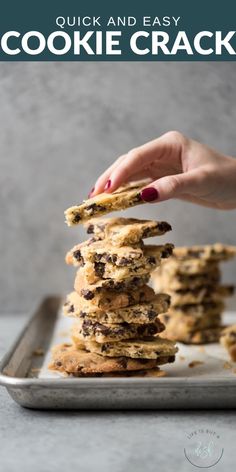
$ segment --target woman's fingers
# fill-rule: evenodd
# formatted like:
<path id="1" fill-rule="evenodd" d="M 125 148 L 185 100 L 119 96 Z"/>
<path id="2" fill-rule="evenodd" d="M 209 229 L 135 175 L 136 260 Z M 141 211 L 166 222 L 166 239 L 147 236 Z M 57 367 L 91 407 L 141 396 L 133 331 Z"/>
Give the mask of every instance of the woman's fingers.
<path id="1" fill-rule="evenodd" d="M 147 172 L 152 162 L 156 159 L 158 159 L 163 152 L 162 142 L 158 143 L 157 144 L 157 140 L 151 142 L 137 148 L 131 150 L 126 156 L 112 171 L 109 177 L 110 184 L 108 189 L 105 190 L 112 192 L 124 183 L 132 179 L 133 179 L 133 175 L 142 172 L 143 170 Z"/>
<path id="2" fill-rule="evenodd" d="M 182 142 L 184 138 L 179 132 L 169 132 L 158 138 L 132 150 L 118 159 L 116 161 L 107 171 L 100 176 L 95 185 L 93 196 L 103 191 L 112 192 L 125 182 L 133 179 L 134 174 L 142 173 L 142 171 L 151 174 L 152 164 L 158 162 L 160 160 L 167 158 L 171 161 L 176 162 L 178 167 L 180 167 Z"/>
<path id="3" fill-rule="evenodd" d="M 203 199 L 202 193 L 206 192 L 205 183 L 207 175 L 207 169 L 195 169 L 195 170 L 184 173 L 173 175 L 163 177 L 153 182 L 148 186 L 144 188 L 141 192 L 141 196 L 144 201 L 153 203 L 167 200 L 171 198 L 180 198 L 184 194 L 186 194 Z"/>
<path id="4" fill-rule="evenodd" d="M 104 191 L 104 188 L 109 180 L 109 177 L 113 170 L 121 163 L 124 158 L 125 160 L 126 155 L 122 155 L 98 178 L 93 188 L 90 193 L 90 196 L 94 196 Z"/>

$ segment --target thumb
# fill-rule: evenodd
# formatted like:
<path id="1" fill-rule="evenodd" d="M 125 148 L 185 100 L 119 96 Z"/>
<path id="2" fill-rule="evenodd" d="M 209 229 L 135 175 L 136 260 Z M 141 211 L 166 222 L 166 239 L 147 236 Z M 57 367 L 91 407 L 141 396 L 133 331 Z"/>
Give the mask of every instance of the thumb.
<path id="1" fill-rule="evenodd" d="M 153 203 L 170 199 L 178 197 L 182 194 L 190 193 L 196 192 L 200 187 L 199 171 L 190 171 L 190 172 L 179 174 L 167 176 L 161 178 L 153 182 L 147 187 L 144 188 L 141 192 L 141 197 L 144 201 Z"/>

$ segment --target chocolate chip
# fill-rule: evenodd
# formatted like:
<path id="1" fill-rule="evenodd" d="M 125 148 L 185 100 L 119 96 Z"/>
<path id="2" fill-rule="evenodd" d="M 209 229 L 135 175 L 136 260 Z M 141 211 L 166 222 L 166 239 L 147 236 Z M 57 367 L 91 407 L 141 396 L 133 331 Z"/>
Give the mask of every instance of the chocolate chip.
<path id="1" fill-rule="evenodd" d="M 81 256 L 81 251 L 79 250 L 77 250 L 73 252 L 73 257 L 78 261 L 83 261 L 82 254 Z"/>
<path id="2" fill-rule="evenodd" d="M 168 361 L 169 363 L 173 363 L 175 360 L 175 355 L 170 356 L 168 357 Z"/>
<path id="3" fill-rule="evenodd" d="M 121 367 L 125 369 L 127 368 L 128 360 L 126 357 L 123 357 L 119 358 L 118 362 Z"/>
<path id="4" fill-rule="evenodd" d="M 56 366 L 60 367 L 61 365 L 62 367 L 62 362 L 60 361 L 56 361 Z"/>
<path id="5" fill-rule="evenodd" d="M 144 331 L 145 333 L 146 327 L 145 325 L 140 325 L 137 330 L 137 331 L 139 335 L 143 335 Z"/>
<path id="6" fill-rule="evenodd" d="M 119 264 L 117 265 L 121 266 L 125 266 L 130 263 L 130 259 L 123 257 L 119 260 Z"/>
<path id="7" fill-rule="evenodd" d="M 78 214 L 74 215 L 73 220 L 73 224 L 74 224 L 78 223 L 81 219 L 81 216 L 77 213 Z"/>
<path id="8" fill-rule="evenodd" d="M 87 228 L 87 233 L 89 234 L 93 234 L 94 232 L 94 225 L 93 224 L 89 224 L 89 226 Z"/>
<path id="9" fill-rule="evenodd" d="M 81 290 L 81 294 L 86 300 L 90 300 L 94 298 L 94 293 L 91 291 L 87 289 L 83 289 Z"/>
<path id="10" fill-rule="evenodd" d="M 148 334 L 152 336 L 153 335 L 155 335 L 158 331 L 158 329 L 156 325 L 154 324 L 150 326 L 149 326 L 148 330 L 149 332 Z"/>
<path id="11" fill-rule="evenodd" d="M 141 193 L 139 193 L 132 199 L 133 203 L 137 203 L 142 201 L 143 203 L 143 200 L 141 196 Z"/>
<path id="12" fill-rule="evenodd" d="M 79 315 L 82 319 L 83 318 L 87 315 L 85 312 L 81 311 L 80 311 Z"/>
<path id="13" fill-rule="evenodd" d="M 104 255 L 105 254 L 97 254 L 99 253 L 95 254 L 94 258 L 95 257 L 96 262 L 100 262 L 102 259 Z"/>
<path id="14" fill-rule="evenodd" d="M 151 256 L 147 258 L 147 262 L 151 265 L 156 264 L 156 261 L 155 257 Z"/>
<path id="15" fill-rule="evenodd" d="M 93 323 L 89 320 L 84 320 L 82 324 L 83 335 L 86 336 L 88 336 L 90 333 L 91 328 L 93 328 Z"/>
<path id="16" fill-rule="evenodd" d="M 94 270 L 96 275 L 100 278 L 102 278 L 104 276 L 105 268 L 105 264 L 101 262 L 95 262 L 94 265 Z"/>
<path id="17" fill-rule="evenodd" d="M 172 254 L 173 250 L 174 249 L 170 246 L 171 247 L 168 247 L 164 249 L 163 250 L 161 253 L 161 257 L 163 258 L 167 258 Z"/>
<path id="18" fill-rule="evenodd" d="M 86 209 L 86 213 L 87 212 L 91 214 L 94 214 L 95 212 L 107 210 L 106 209 L 105 207 L 101 205 L 98 205 L 95 203 L 92 204 L 88 205 Z"/>
<path id="19" fill-rule="evenodd" d="M 170 224 L 166 222 L 158 222 L 157 226 L 158 230 L 162 232 L 166 232 L 172 230 L 172 228 Z"/>
<path id="20" fill-rule="evenodd" d="M 147 228 L 143 230 L 142 235 L 143 238 L 146 238 L 152 235 L 152 230 L 149 228 Z"/>
<path id="21" fill-rule="evenodd" d="M 147 315 L 147 316 L 150 321 L 155 319 L 157 316 L 157 312 L 153 310 L 148 310 Z"/>
<path id="22" fill-rule="evenodd" d="M 117 261 L 117 255 L 115 254 L 111 254 L 113 255 L 107 255 L 106 257 L 106 261 L 110 263 L 115 264 Z"/>
<path id="23" fill-rule="evenodd" d="M 69 314 L 70 312 L 74 312 L 74 306 L 72 303 L 68 309 Z"/>

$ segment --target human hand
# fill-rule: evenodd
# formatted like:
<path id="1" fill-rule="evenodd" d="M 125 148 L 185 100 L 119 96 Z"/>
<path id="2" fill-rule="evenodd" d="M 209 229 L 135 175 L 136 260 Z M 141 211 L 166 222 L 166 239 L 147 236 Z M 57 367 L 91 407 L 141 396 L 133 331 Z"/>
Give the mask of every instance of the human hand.
<path id="1" fill-rule="evenodd" d="M 118 158 L 98 179 L 93 190 L 91 191 L 90 196 L 94 196 L 104 191 L 110 193 L 126 182 L 146 178 L 150 178 L 152 182 L 141 191 L 141 196 L 144 201 L 153 202 L 158 202 L 174 198 L 185 200 L 212 208 L 223 209 L 236 209 L 236 158 L 223 155 L 205 145 L 188 138 L 176 131 L 167 133 L 156 139 L 132 150 Z"/>

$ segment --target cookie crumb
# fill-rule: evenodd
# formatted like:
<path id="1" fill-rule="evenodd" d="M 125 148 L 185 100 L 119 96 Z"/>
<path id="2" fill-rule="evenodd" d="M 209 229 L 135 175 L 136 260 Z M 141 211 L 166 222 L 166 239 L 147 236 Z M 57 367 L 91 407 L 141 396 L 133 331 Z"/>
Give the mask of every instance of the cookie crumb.
<path id="1" fill-rule="evenodd" d="M 40 372 L 41 369 L 39 368 L 31 368 L 30 371 L 32 373 L 36 373 Z"/>
<path id="2" fill-rule="evenodd" d="M 42 348 L 38 348 L 34 350 L 33 353 L 34 356 L 43 356 L 45 352 L 44 351 Z"/>
<path id="3" fill-rule="evenodd" d="M 226 361 L 223 366 L 224 369 L 231 369 L 232 367 L 232 363 L 231 363 L 227 361 Z"/>
<path id="4" fill-rule="evenodd" d="M 205 352 L 205 348 L 202 346 L 201 346 L 198 348 L 199 352 L 203 352 L 204 353 Z"/>
<path id="5" fill-rule="evenodd" d="M 196 367 L 196 366 L 204 364 L 204 362 L 202 361 L 196 360 L 191 361 L 188 365 L 190 368 Z"/>
<path id="6" fill-rule="evenodd" d="M 182 361 L 186 360 L 185 359 L 185 356 L 179 355 L 179 359 Z"/>

